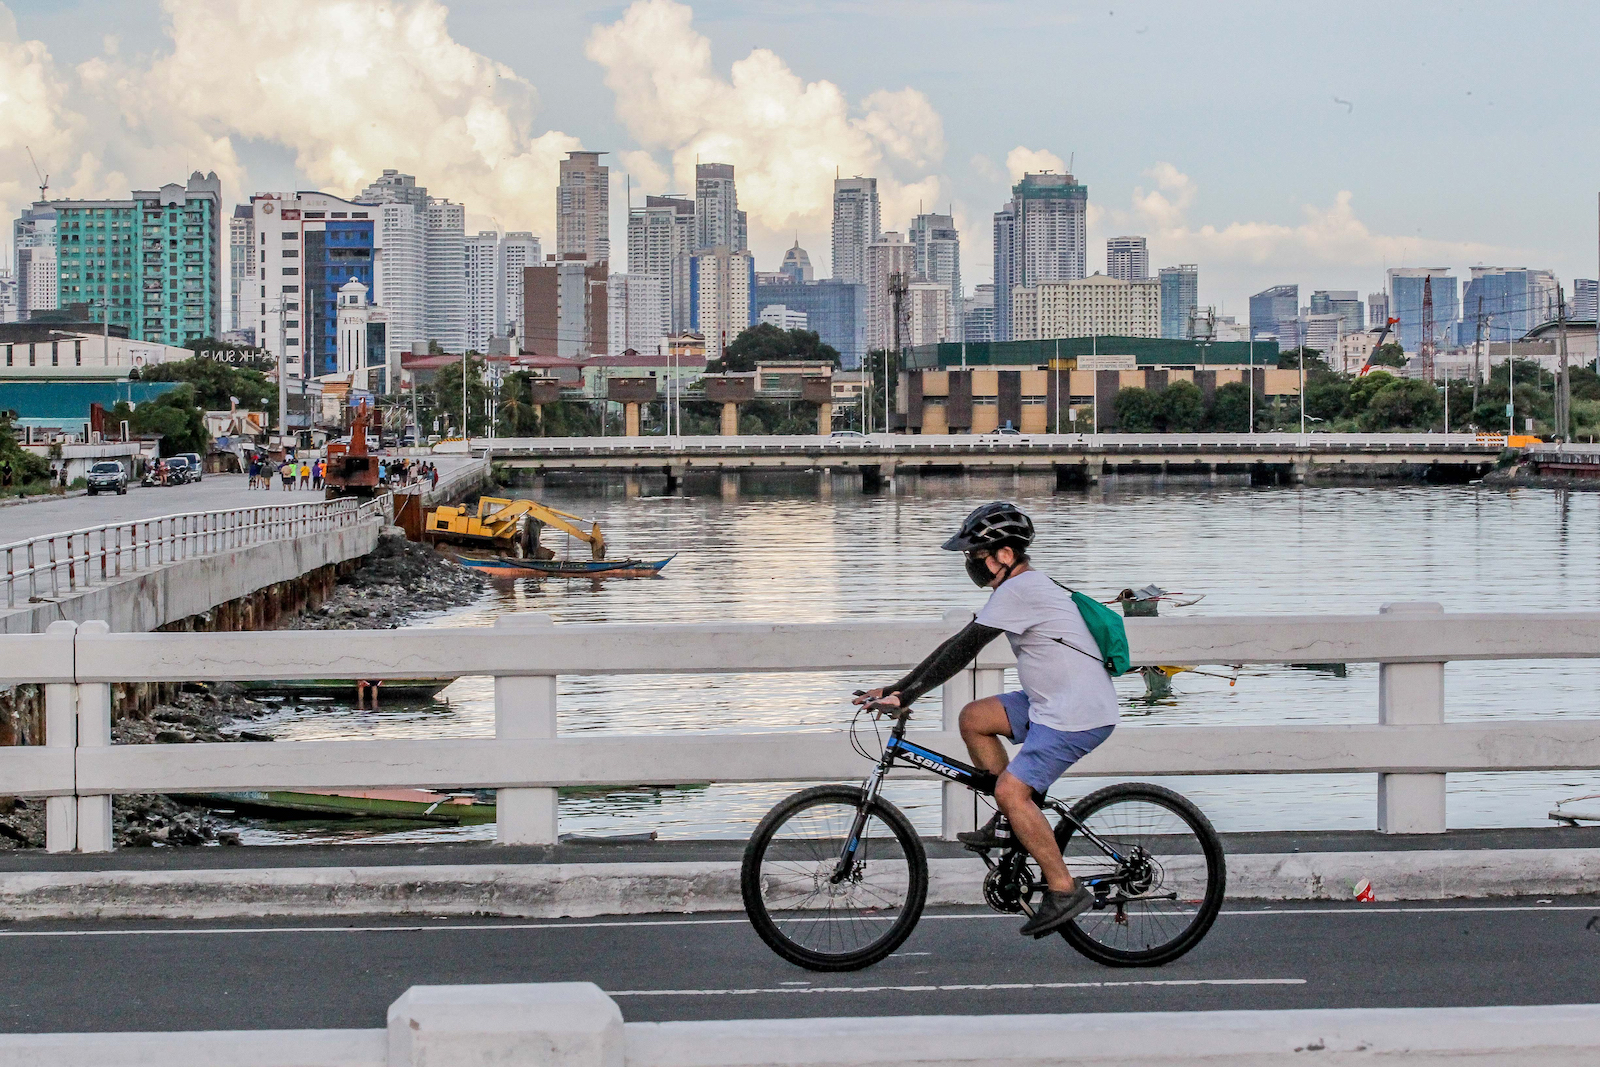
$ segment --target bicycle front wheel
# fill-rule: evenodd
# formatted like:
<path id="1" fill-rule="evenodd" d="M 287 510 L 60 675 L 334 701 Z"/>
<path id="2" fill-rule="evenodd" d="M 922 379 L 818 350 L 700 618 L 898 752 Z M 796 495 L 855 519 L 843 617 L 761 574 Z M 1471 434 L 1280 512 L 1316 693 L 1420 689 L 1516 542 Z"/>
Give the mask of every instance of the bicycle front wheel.
<path id="1" fill-rule="evenodd" d="M 839 864 L 857 816 L 866 804 L 866 793 L 856 786 L 826 785 L 803 790 L 780 803 L 761 821 L 747 846 L 742 864 L 741 888 L 746 911 L 760 938 L 781 957 L 804 968 L 820 971 L 858 970 L 886 958 L 908 937 L 920 917 L 926 898 L 929 869 L 921 842 L 903 813 L 879 797 L 867 810 L 850 869 L 838 877 Z"/>
<path id="2" fill-rule="evenodd" d="M 1092 887 L 1096 896 L 1095 906 L 1061 931 L 1066 940 L 1083 955 L 1111 966 L 1158 966 L 1182 957 L 1206 935 L 1220 910 L 1225 892 L 1225 863 L 1220 839 L 1205 816 L 1189 801 L 1173 791 L 1152 784 L 1128 783 L 1103 788 L 1080 800 L 1056 828 L 1057 840 L 1073 878 Z"/>

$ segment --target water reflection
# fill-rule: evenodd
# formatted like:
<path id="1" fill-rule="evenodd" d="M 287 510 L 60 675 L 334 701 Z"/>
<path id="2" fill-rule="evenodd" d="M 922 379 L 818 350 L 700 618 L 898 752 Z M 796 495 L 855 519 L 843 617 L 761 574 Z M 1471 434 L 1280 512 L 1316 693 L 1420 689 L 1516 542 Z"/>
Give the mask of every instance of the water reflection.
<path id="1" fill-rule="evenodd" d="M 1435 600 L 1451 611 L 1581 610 L 1594 606 L 1600 591 L 1600 499 L 1588 494 L 1423 486 L 1287 489 L 1110 483 L 1089 493 L 1055 493 L 1052 475 L 902 478 L 897 492 L 865 497 L 838 480 L 826 500 L 817 495 L 813 476 L 791 476 L 779 486 L 745 475 L 734 500 L 719 495 L 627 497 L 622 487 L 545 490 L 538 497 L 564 510 L 598 518 L 617 554 L 677 557 L 660 580 L 522 581 L 493 588 L 479 605 L 423 624 L 486 627 L 504 612 L 542 611 L 559 622 L 815 621 L 938 616 L 951 607 L 976 609 L 985 599 L 938 544 L 968 510 L 985 500 L 1010 496 L 1031 511 L 1040 531 L 1034 554 L 1039 565 L 1068 584 L 1103 594 L 1148 583 L 1208 596 L 1195 607 L 1163 611 L 1170 615 L 1375 613 L 1386 600 Z M 849 720 L 847 693 L 888 679 L 847 674 L 762 674 L 562 678 L 560 730 L 573 733 L 734 732 L 837 729 Z M 1170 696 L 1148 701 L 1138 675 L 1118 680 L 1127 719 L 1141 726 L 1367 723 L 1376 720 L 1377 669 L 1356 663 L 1345 672 L 1249 666 L 1232 688 L 1226 680 L 1179 674 Z M 1195 798 L 1222 829 L 1371 828 L 1375 818 L 1373 776 L 1308 776 L 1291 778 L 1193 778 L 1169 783 Z M 742 836 L 788 785 L 717 786 L 696 790 L 622 791 L 562 798 L 562 829 L 582 833 L 658 831 L 661 836 Z M 1450 720 L 1600 715 L 1600 664 L 1555 662 L 1452 664 L 1445 673 Z M 376 714 L 328 704 L 284 706 L 273 718 L 275 732 L 286 739 L 492 736 L 492 684 L 488 678 L 463 678 L 433 702 L 386 705 Z M 1452 775 L 1450 825 L 1538 825 L 1557 796 L 1600 788 L 1600 775 Z M 925 832 L 938 826 L 936 789 L 909 781 L 894 788 Z M 1057 792 L 1079 794 L 1099 783 L 1069 779 Z M 482 827 L 424 834 L 488 836 Z M 929 720 L 938 720 L 937 695 L 925 699 Z"/>

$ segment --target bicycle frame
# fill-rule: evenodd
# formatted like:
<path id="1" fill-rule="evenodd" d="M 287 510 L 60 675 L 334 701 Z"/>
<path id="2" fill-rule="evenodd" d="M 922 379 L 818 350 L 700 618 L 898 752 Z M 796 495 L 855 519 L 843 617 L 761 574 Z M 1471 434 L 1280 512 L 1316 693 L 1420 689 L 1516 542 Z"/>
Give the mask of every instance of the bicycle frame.
<path id="1" fill-rule="evenodd" d="M 996 775 L 906 740 L 905 735 L 911 709 L 893 708 L 894 724 L 882 755 L 864 781 L 865 801 L 857 813 L 842 853 L 830 879 L 831 884 L 839 884 L 849 877 L 855 865 L 855 857 L 868 811 L 881 792 L 883 781 L 897 762 L 918 768 L 966 786 L 980 795 L 993 796 L 998 779 Z M 1076 831 L 1120 866 L 1125 862 L 1123 855 L 1113 846 L 1096 835 L 1073 817 L 1067 807 L 1046 796 L 1043 804 L 1074 825 Z M 1091 887 L 1120 880 L 1118 875 L 1084 879 L 1083 883 Z M 984 862 L 993 870 L 999 865 L 983 852 Z"/>

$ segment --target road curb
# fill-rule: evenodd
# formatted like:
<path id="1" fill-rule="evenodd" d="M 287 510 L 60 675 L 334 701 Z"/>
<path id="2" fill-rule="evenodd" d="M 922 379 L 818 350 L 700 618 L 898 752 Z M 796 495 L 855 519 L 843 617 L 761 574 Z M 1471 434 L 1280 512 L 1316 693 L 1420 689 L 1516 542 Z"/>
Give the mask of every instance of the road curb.
<path id="1" fill-rule="evenodd" d="M 741 910 L 737 862 L 691 862 L 362 866 L 160 871 L 31 872 L 0 874 L 0 920 L 151 918 L 219 919 L 261 917 L 467 915 L 543 918 Z M 1600 893 L 1600 849 L 1502 849 L 1237 855 L 1229 858 L 1228 897 L 1235 900 L 1349 900 L 1356 881 L 1369 879 L 1379 900 L 1430 900 Z M 981 905 L 982 866 L 975 858 L 931 860 L 929 905 Z"/>

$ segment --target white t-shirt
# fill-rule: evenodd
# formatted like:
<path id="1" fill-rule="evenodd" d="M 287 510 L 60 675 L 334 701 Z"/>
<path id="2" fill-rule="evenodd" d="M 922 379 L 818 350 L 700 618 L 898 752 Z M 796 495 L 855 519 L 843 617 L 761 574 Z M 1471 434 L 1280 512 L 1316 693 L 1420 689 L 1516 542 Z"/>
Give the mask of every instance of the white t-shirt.
<path id="1" fill-rule="evenodd" d="M 1098 648 L 1069 592 L 1041 572 L 1031 569 L 1011 577 L 996 588 L 975 618 L 979 624 L 1005 631 L 1016 658 L 1019 680 L 1030 701 L 1029 721 L 1061 731 L 1079 731 L 1117 724 L 1120 715 L 1113 681 L 1098 656 Z"/>

